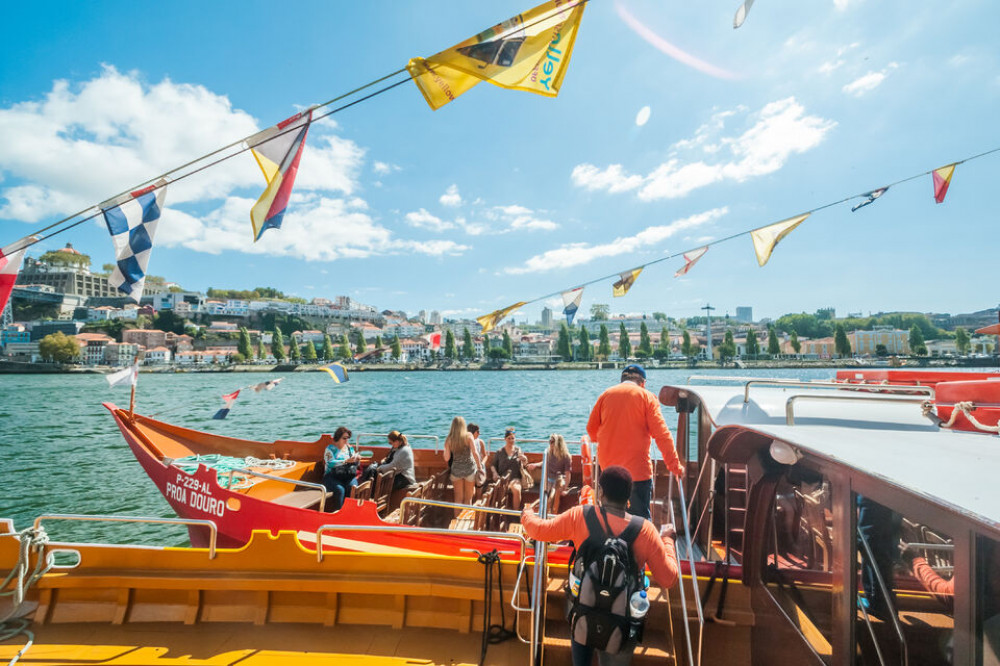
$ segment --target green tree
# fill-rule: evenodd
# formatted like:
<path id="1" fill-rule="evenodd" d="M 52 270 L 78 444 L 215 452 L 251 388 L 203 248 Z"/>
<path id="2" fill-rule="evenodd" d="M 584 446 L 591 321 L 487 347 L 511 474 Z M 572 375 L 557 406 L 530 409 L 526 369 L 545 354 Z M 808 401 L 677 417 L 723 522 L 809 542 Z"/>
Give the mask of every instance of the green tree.
<path id="1" fill-rule="evenodd" d="M 239 338 L 237 348 L 238 352 L 246 359 L 249 359 L 253 357 L 253 350 L 250 335 L 248 329 L 245 327 L 240 327 L 239 332 Z"/>
<path id="2" fill-rule="evenodd" d="M 666 322 L 667 318 L 666 314 L 662 312 L 653 312 L 652 316 L 656 322 L 657 321 Z"/>
<path id="3" fill-rule="evenodd" d="M 394 359 L 398 361 L 402 360 L 402 352 L 401 343 L 398 334 L 395 334 L 391 343 L 391 353 Z"/>
<path id="4" fill-rule="evenodd" d="M 376 337 L 374 343 L 374 349 L 378 350 L 383 349 L 384 346 L 383 341 L 381 335 L 376 335 Z"/>
<path id="5" fill-rule="evenodd" d="M 758 339 L 754 330 L 751 328 L 747 330 L 746 341 L 746 351 L 747 355 L 755 357 L 761 353 L 760 345 Z"/>
<path id="6" fill-rule="evenodd" d="M 72 250 L 72 246 L 67 242 L 66 249 L 49 251 L 40 256 L 39 260 L 51 266 L 89 267 L 91 264 L 91 260 L 89 256 L 75 251 L 65 251 Z"/>
<path id="7" fill-rule="evenodd" d="M 184 317 L 178 315 L 172 310 L 162 310 L 153 318 L 152 327 L 155 329 L 168 332 L 172 332 L 179 335 L 184 333 L 186 324 Z"/>
<path id="8" fill-rule="evenodd" d="M 458 359 L 458 351 L 454 334 L 451 329 L 447 329 L 445 336 L 445 357 L 449 359 L 456 360 Z"/>
<path id="9" fill-rule="evenodd" d="M 506 358 L 514 358 L 514 349 L 513 342 L 509 333 L 507 329 L 504 329 L 503 333 L 502 344 L 502 348 L 507 354 Z"/>
<path id="10" fill-rule="evenodd" d="M 246 361 L 246 357 L 239 352 L 229 354 L 228 361 L 233 364 L 242 364 Z"/>
<path id="11" fill-rule="evenodd" d="M 322 347 L 320 353 L 320 355 L 324 361 L 330 361 L 334 359 L 335 355 L 331 338 L 328 334 L 324 334 Z"/>
<path id="12" fill-rule="evenodd" d="M 346 333 L 343 333 L 341 336 L 339 349 L 337 354 L 339 359 L 351 359 L 352 357 L 350 346 L 350 342 Z"/>
<path id="13" fill-rule="evenodd" d="M 780 355 L 780 345 L 774 325 L 768 325 L 768 354 L 775 356 Z"/>
<path id="14" fill-rule="evenodd" d="M 364 354 L 367 350 L 367 344 L 363 332 L 360 328 L 356 330 L 356 341 L 355 346 L 356 354 L 359 355 Z"/>
<path id="15" fill-rule="evenodd" d="M 835 327 L 834 338 L 834 346 L 835 352 L 841 358 L 852 355 L 852 351 L 850 343 L 843 325 L 838 323 Z"/>
<path id="16" fill-rule="evenodd" d="M 653 351 L 651 339 L 646 323 L 643 321 L 640 328 L 640 341 L 638 351 L 645 355 L 646 358 L 652 356 Z"/>
<path id="17" fill-rule="evenodd" d="M 284 361 L 286 358 L 283 335 L 281 329 L 276 327 L 273 331 L 272 336 L 272 344 L 271 349 L 273 357 L 279 362 Z"/>
<path id="18" fill-rule="evenodd" d="M 293 337 L 289 340 L 289 360 L 296 363 L 300 361 L 301 357 L 301 351 L 299 346 L 299 342 Z"/>
<path id="19" fill-rule="evenodd" d="M 629 359 L 632 355 L 632 349 L 628 334 L 623 321 L 620 322 L 619 341 L 618 351 L 619 355 L 622 359 Z"/>
<path id="20" fill-rule="evenodd" d="M 491 347 L 489 351 L 489 358 L 494 361 L 508 360 L 512 357 L 505 348 L 501 347 Z"/>
<path id="21" fill-rule="evenodd" d="M 735 357 L 736 355 L 736 347 L 732 330 L 727 328 L 724 337 L 723 341 L 719 347 L 720 361 L 724 362 Z"/>
<path id="22" fill-rule="evenodd" d="M 258 340 L 257 351 L 256 357 L 261 360 L 267 359 L 267 354 L 266 349 L 262 340 Z"/>
<path id="23" fill-rule="evenodd" d="M 919 325 L 915 323 L 911 327 L 909 333 L 909 343 L 911 354 L 922 356 L 924 356 L 928 353 L 923 333 Z"/>
<path id="24" fill-rule="evenodd" d="M 664 356 L 669 355 L 670 349 L 670 338 L 669 333 L 667 327 L 662 327 L 659 341 L 657 346 L 659 351 L 664 352 Z"/>
<path id="25" fill-rule="evenodd" d="M 310 362 L 315 362 L 317 359 L 317 353 L 313 341 L 309 340 L 304 347 L 303 355 L 303 360 Z"/>
<path id="26" fill-rule="evenodd" d="M 42 358 L 49 361 L 53 361 L 61 363 L 72 363 L 79 359 L 81 355 L 81 349 L 75 338 L 65 335 L 62 331 L 58 331 L 42 338 L 39 343 L 39 352 Z"/>
<path id="27" fill-rule="evenodd" d="M 592 354 L 592 349 L 589 334 L 585 326 L 580 326 L 578 355 L 580 360 L 585 361 L 591 360 Z"/>
<path id="28" fill-rule="evenodd" d="M 609 337 L 609 332 L 606 325 L 601 324 L 599 335 L 599 340 L 597 354 L 599 360 L 605 361 L 611 356 L 611 347 Z"/>
<path id="29" fill-rule="evenodd" d="M 970 338 L 965 328 L 959 326 L 955 331 L 955 338 L 956 350 L 960 355 L 964 355 L 968 354 L 971 346 Z"/>
<path id="30" fill-rule="evenodd" d="M 464 359 L 471 360 L 475 355 L 475 349 L 471 333 L 467 327 L 465 327 L 463 333 L 462 356 Z"/>
<path id="31" fill-rule="evenodd" d="M 877 357 L 884 357 L 888 356 L 888 350 L 886 345 L 880 343 L 876 344 L 875 351 Z"/>
<path id="32" fill-rule="evenodd" d="M 694 351 L 695 347 L 692 343 L 690 332 L 685 328 L 682 333 L 682 339 L 681 352 L 685 357 L 690 358 L 694 356 Z"/>
<path id="33" fill-rule="evenodd" d="M 795 329 L 792 329 L 790 333 L 790 338 L 789 342 L 795 354 L 799 354 L 801 350 L 801 343 L 799 340 L 798 335 Z"/>
<path id="34" fill-rule="evenodd" d="M 565 321 L 561 325 L 558 337 L 556 354 L 564 360 L 568 361 L 572 360 L 572 344 L 569 330 Z"/>
<path id="35" fill-rule="evenodd" d="M 608 319 L 610 311 L 609 305 L 605 304 L 598 304 L 594 303 L 590 308 L 591 319 L 594 321 L 604 321 Z"/>

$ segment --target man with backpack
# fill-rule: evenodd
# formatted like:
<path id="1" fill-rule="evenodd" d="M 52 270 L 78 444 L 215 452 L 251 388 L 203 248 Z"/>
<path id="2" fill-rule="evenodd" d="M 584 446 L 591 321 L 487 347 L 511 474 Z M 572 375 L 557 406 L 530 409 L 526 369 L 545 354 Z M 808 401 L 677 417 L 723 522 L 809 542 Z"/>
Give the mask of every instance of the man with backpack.
<path id="1" fill-rule="evenodd" d="M 666 525 L 659 536 L 652 523 L 642 517 L 627 514 L 626 507 L 632 492 L 632 477 L 622 466 L 610 466 L 601 472 L 597 506 L 581 505 L 550 519 L 540 519 L 529 506 L 522 511 L 521 522 L 528 538 L 549 542 L 571 540 L 577 551 L 570 565 L 570 574 L 566 592 L 573 662 L 574 666 L 590 666 L 595 649 L 601 666 L 623 666 L 630 663 L 635 646 L 641 639 L 645 609 L 633 610 L 631 602 L 640 600 L 645 605 L 644 572 L 647 565 L 662 589 L 670 588 L 679 580 L 672 526 Z"/>

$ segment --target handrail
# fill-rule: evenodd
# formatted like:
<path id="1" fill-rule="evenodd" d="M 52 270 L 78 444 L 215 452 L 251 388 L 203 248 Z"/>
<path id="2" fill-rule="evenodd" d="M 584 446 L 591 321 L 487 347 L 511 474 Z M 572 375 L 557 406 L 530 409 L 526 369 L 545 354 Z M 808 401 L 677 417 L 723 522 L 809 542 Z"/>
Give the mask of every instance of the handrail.
<path id="1" fill-rule="evenodd" d="M 798 400 L 833 401 L 878 402 L 893 402 L 898 403 L 921 404 L 927 401 L 923 398 L 913 398 L 886 396 L 882 396 L 873 394 L 869 395 L 816 395 L 798 394 L 788 398 L 785 409 L 786 415 L 786 425 L 795 425 L 794 412 L 794 403 Z"/>
<path id="2" fill-rule="evenodd" d="M 547 552 L 546 541 L 535 540 L 534 544 L 535 552 L 535 567 L 533 573 L 533 584 L 534 597 L 531 601 L 532 615 L 532 626 L 530 650 L 533 664 L 541 663 L 540 652 L 543 642 L 542 604 L 546 602 L 547 586 Z M 544 481 L 547 477 L 547 460 L 548 454 L 547 450 L 542 452 L 542 481 L 539 494 L 539 518 L 546 519 L 548 515 L 548 493 L 545 489 Z"/>
<path id="3" fill-rule="evenodd" d="M 426 439 L 434 440 L 434 450 L 439 453 L 441 452 L 440 437 L 435 435 L 406 434 L 407 440 Z M 373 437 L 386 438 L 389 433 L 378 433 L 360 432 L 355 435 L 355 446 L 360 446 L 360 441 L 362 437 Z"/>
<path id="4" fill-rule="evenodd" d="M 876 581 L 890 613 L 892 624 L 901 646 L 901 662 L 904 666 L 908 664 L 908 647 L 898 617 L 893 599 L 882 576 L 864 533 L 859 525 L 857 529 L 858 542 L 862 545 L 867 562 L 875 576 Z M 874 634 L 866 608 L 862 607 L 865 619 L 874 640 Z M 881 653 L 878 649 L 878 642 L 874 641 L 877 650 Z"/>
<path id="5" fill-rule="evenodd" d="M 754 379 L 746 382 L 744 394 L 744 404 L 749 402 L 750 389 L 752 385 L 767 386 L 781 386 L 819 388 L 835 388 L 841 390 L 847 390 L 863 392 L 871 392 L 873 388 L 877 388 L 880 393 L 888 391 L 920 393 L 932 401 L 935 396 L 935 389 L 931 386 L 901 385 L 887 384 L 857 384 L 841 382 L 785 380 L 775 379 Z"/>
<path id="6" fill-rule="evenodd" d="M 200 519 L 161 518 L 102 515 L 64 514 L 45 514 L 36 518 L 34 522 L 34 529 L 38 530 L 43 520 L 66 520 L 104 522 L 137 522 L 159 524 L 193 525 L 206 527 L 210 530 L 209 553 L 209 559 L 214 559 L 216 555 L 216 548 L 218 528 L 215 521 Z"/>
<path id="7" fill-rule="evenodd" d="M 476 512 L 495 513 L 512 516 L 520 516 L 521 512 L 516 510 L 455 503 L 431 499 L 411 497 L 406 497 L 400 502 L 401 516 L 406 512 L 403 507 L 412 504 L 420 504 L 428 506 L 451 508 L 468 509 Z"/>
<path id="8" fill-rule="evenodd" d="M 547 437 L 543 439 L 521 438 L 517 438 L 516 442 L 519 444 L 522 443 L 543 443 L 548 444 L 549 440 Z M 505 437 L 493 437 L 486 440 L 487 453 L 492 452 L 492 442 L 505 442 Z"/>
<path id="9" fill-rule="evenodd" d="M 245 468 L 234 468 L 229 471 L 228 478 L 228 486 L 232 488 L 233 474 L 237 472 L 251 476 L 255 476 L 271 480 L 312 488 L 320 491 L 320 497 L 319 512 L 324 512 L 327 492 L 326 487 L 321 484 L 294 479 L 287 478 L 253 471 Z"/>
<path id="10" fill-rule="evenodd" d="M 676 484 L 678 491 L 685 536 L 687 541 L 687 553 L 692 589 L 692 595 L 695 601 L 698 624 L 698 639 L 697 662 L 694 656 L 694 650 L 687 615 L 686 597 L 681 572 L 681 559 L 675 544 L 675 558 L 677 562 L 679 582 L 678 588 L 681 596 L 681 605 L 685 613 L 684 629 L 688 652 L 688 664 L 695 666 L 700 666 L 702 655 L 702 645 L 704 629 L 704 614 L 702 606 L 696 568 L 693 557 L 694 544 L 689 525 L 683 484 L 676 483 L 672 473 L 669 478 L 667 501 L 669 507 L 671 522 L 676 526 L 675 514 L 673 504 L 673 491 Z"/>

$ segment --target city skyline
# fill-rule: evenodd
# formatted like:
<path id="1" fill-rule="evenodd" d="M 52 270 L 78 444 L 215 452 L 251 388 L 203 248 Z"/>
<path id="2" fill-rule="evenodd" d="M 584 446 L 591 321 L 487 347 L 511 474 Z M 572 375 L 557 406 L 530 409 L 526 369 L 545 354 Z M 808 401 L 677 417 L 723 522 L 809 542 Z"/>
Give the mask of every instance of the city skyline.
<path id="1" fill-rule="evenodd" d="M 779 0 L 756 7 L 740 30 L 731 29 L 733 7 L 665 7 L 647 0 L 588 2 L 562 92 L 555 100 L 483 85 L 433 113 L 411 82 L 313 125 L 284 227 L 252 243 L 248 210 L 265 185 L 250 156 L 242 156 L 170 187 L 149 270 L 194 290 L 270 286 L 304 298 L 344 294 L 382 309 L 439 311 L 446 318 L 471 318 L 712 242 L 993 149 L 999 141 L 991 119 L 1000 95 L 997 49 L 980 0 L 955 1 L 944 12 L 900 2 L 831 1 L 809 9 Z M 186 161 L 403 66 L 409 57 L 430 55 L 534 5 L 506 0 L 481 6 L 447 2 L 431 15 L 415 6 L 302 4 L 310 25 L 302 30 L 300 12 L 274 15 L 262 26 L 263 2 L 203 7 L 188 3 L 142 9 L 157 30 L 112 41 L 90 38 L 124 15 L 128 4 L 111 2 L 88 8 L 67 3 L 59 13 L 29 4 L 15 5 L 2 32 L 12 52 L 32 55 L 0 63 L 0 246 Z M 747 237 L 716 244 L 686 276 L 674 278 L 680 258 L 648 267 L 624 298 L 611 298 L 611 279 L 586 287 L 580 311 L 605 302 L 613 311 L 695 317 L 707 302 L 731 316 L 749 303 L 758 319 L 834 306 L 838 313 L 892 311 L 963 313 L 989 308 L 989 295 L 975 288 L 956 289 L 965 276 L 989 274 L 994 259 L 987 239 L 996 216 L 988 197 L 1000 157 L 993 155 L 958 166 L 945 203 L 934 204 L 930 176 L 894 186 L 874 203 L 851 213 L 861 197 L 816 213 L 783 241 L 765 267 L 759 268 Z M 107 230 L 94 221 L 33 248 L 34 256 L 71 242 L 101 265 L 114 259 Z M 273 58 L 245 47 L 260 30 L 296 35 L 296 58 Z M 557 321 L 563 303 L 558 295 L 527 307 L 515 320 L 537 321 L 547 306 Z"/>

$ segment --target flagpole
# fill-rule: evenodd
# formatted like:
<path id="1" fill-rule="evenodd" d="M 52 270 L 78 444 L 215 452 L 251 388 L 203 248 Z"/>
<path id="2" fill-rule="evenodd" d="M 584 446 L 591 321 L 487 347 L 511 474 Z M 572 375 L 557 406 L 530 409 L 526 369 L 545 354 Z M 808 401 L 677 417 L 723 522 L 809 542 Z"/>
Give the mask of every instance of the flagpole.
<path id="1" fill-rule="evenodd" d="M 129 409 L 129 416 L 130 420 L 134 420 L 134 413 L 135 397 L 137 381 L 137 373 L 138 371 L 137 366 L 139 358 L 139 353 L 137 352 L 133 361 L 133 370 L 134 374 L 131 387 Z"/>

